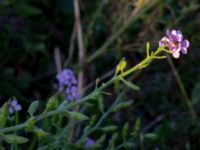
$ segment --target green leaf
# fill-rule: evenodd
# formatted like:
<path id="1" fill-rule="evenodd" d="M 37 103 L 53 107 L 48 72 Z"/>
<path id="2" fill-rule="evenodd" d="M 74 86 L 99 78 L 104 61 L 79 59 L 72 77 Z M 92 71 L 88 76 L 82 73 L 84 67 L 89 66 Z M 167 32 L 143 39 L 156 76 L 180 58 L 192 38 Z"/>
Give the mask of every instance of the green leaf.
<path id="1" fill-rule="evenodd" d="M 42 129 L 35 127 L 33 131 L 35 132 L 38 137 L 47 137 L 48 135 L 49 134 Z"/>
<path id="2" fill-rule="evenodd" d="M 17 13 L 22 16 L 24 17 L 28 17 L 38 15 L 42 13 L 43 12 L 39 9 L 26 3 L 16 3 L 14 6 Z"/>
<path id="3" fill-rule="evenodd" d="M 3 103 L 5 104 L 1 107 L 0 112 L 0 128 L 4 127 L 6 125 L 8 113 L 8 104 L 7 103 Z"/>
<path id="4" fill-rule="evenodd" d="M 192 103 L 195 104 L 199 103 L 200 101 L 200 82 L 198 82 L 195 86 L 192 93 Z"/>
<path id="5" fill-rule="evenodd" d="M 98 106 L 101 112 L 104 113 L 104 104 L 103 97 L 100 93 L 98 100 Z"/>
<path id="6" fill-rule="evenodd" d="M 139 91 L 140 89 L 138 86 L 130 82 L 123 79 L 121 79 L 127 87 L 128 87 L 135 91 Z"/>
<path id="7" fill-rule="evenodd" d="M 55 96 L 51 96 L 53 97 L 50 97 L 46 105 L 46 109 L 49 110 L 50 110 L 54 109 L 57 105 L 57 97 Z M 59 110 L 62 104 L 64 105 L 66 103 L 61 103 L 60 107 L 59 105 Z"/>
<path id="8" fill-rule="evenodd" d="M 7 135 L 3 135 L 3 139 L 8 143 L 13 144 L 23 144 L 28 142 L 29 140 L 29 139 L 24 137 L 12 134 L 5 134 Z"/>
<path id="9" fill-rule="evenodd" d="M 129 142 L 125 142 L 123 145 L 123 147 L 127 149 L 132 148 L 134 148 L 132 147 L 136 144 Z"/>
<path id="10" fill-rule="evenodd" d="M 107 132 L 112 132 L 116 130 L 117 130 L 117 126 L 113 125 L 109 125 L 111 126 L 108 126 L 100 128 L 102 131 Z"/>
<path id="11" fill-rule="evenodd" d="M 148 133 L 144 135 L 144 138 L 151 140 L 155 140 L 159 137 L 155 134 L 153 133 Z"/>
<path id="12" fill-rule="evenodd" d="M 69 117 L 75 120 L 88 120 L 89 119 L 88 116 L 85 115 L 81 113 L 77 112 L 68 112 L 66 113 L 70 116 Z"/>
<path id="13" fill-rule="evenodd" d="M 100 144 L 104 142 L 103 141 L 106 139 L 106 135 L 104 133 L 100 138 L 96 140 L 96 143 Z"/>
<path id="14" fill-rule="evenodd" d="M 139 135 L 139 132 L 141 127 L 140 118 L 138 118 L 135 123 L 134 129 L 132 133 L 130 134 L 134 137 L 135 137 Z"/>
<path id="15" fill-rule="evenodd" d="M 123 138 L 124 140 L 127 136 L 128 135 L 129 123 L 126 123 L 123 128 L 122 133 Z"/>
<path id="16" fill-rule="evenodd" d="M 35 101 L 33 102 L 32 102 L 28 109 L 28 114 L 29 112 L 30 116 L 33 116 L 39 105 L 39 101 Z"/>
<path id="17" fill-rule="evenodd" d="M 89 125 L 92 126 L 94 125 L 97 119 L 97 115 L 95 114 L 94 116 L 93 114 L 89 122 Z"/>
<path id="18" fill-rule="evenodd" d="M 121 110 L 131 106 L 133 102 L 131 99 L 130 101 L 122 102 L 116 105 L 112 110 L 113 112 L 117 112 Z"/>
<path id="19" fill-rule="evenodd" d="M 112 149 L 114 146 L 118 136 L 120 135 L 118 133 L 114 133 L 109 141 L 109 147 L 108 145 L 109 149 Z"/>
<path id="20" fill-rule="evenodd" d="M 32 117 L 28 119 L 25 124 L 25 129 L 28 131 L 32 131 L 34 128 L 35 123 L 36 125 L 36 118 L 34 117 Z"/>

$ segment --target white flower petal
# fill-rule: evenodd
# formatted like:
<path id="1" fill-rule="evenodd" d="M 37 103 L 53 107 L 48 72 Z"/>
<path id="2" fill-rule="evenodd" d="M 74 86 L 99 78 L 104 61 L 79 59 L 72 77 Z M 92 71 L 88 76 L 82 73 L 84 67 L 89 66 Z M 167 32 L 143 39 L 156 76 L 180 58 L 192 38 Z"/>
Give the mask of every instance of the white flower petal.
<path id="1" fill-rule="evenodd" d="M 180 57 L 180 52 L 179 51 L 175 51 L 172 55 L 173 57 L 177 59 L 178 58 Z"/>

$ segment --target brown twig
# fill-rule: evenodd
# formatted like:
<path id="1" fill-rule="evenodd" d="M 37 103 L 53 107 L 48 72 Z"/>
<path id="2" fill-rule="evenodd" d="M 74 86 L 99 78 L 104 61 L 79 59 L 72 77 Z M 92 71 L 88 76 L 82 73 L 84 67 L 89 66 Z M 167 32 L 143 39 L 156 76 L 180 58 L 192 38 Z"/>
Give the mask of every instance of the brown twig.
<path id="1" fill-rule="evenodd" d="M 56 67 L 57 73 L 59 73 L 62 69 L 61 60 L 60 51 L 59 47 L 55 47 L 54 52 L 54 56 Z"/>
<path id="2" fill-rule="evenodd" d="M 74 2 L 74 13 L 76 25 L 76 30 L 78 45 L 79 51 L 78 55 L 79 61 L 79 65 L 80 69 L 79 67 L 78 80 L 78 87 L 80 95 L 83 95 L 83 91 L 84 79 L 84 61 L 85 53 L 83 41 L 82 27 L 80 19 L 80 14 L 79 1 L 77 0 L 72 1 Z"/>
<path id="3" fill-rule="evenodd" d="M 64 63 L 64 67 L 67 67 L 72 61 L 73 56 L 74 52 L 74 44 L 76 37 L 76 22 L 74 22 L 74 25 L 72 33 L 70 39 L 68 51 L 68 56 L 65 62 Z"/>

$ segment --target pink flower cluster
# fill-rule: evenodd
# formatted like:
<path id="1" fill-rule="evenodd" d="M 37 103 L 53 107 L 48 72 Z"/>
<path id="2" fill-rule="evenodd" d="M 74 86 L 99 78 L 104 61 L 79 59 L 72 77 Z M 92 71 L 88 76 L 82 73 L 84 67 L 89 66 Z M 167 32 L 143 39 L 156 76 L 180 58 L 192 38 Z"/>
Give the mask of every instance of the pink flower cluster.
<path id="1" fill-rule="evenodd" d="M 180 56 L 180 52 L 184 53 L 182 54 L 187 54 L 187 50 L 189 46 L 190 45 L 188 40 L 187 39 L 183 40 L 183 36 L 181 32 L 182 31 L 176 30 L 167 30 L 166 35 L 166 36 L 162 38 L 159 42 L 159 45 L 160 47 L 163 46 L 167 47 L 170 52 L 171 52 L 173 57 L 175 58 L 179 58 Z"/>

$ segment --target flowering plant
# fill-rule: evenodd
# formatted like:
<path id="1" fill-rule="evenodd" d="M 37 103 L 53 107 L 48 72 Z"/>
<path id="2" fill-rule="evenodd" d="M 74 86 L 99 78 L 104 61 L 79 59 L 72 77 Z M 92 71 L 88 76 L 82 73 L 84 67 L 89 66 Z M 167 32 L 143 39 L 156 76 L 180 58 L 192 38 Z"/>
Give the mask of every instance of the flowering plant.
<path id="1" fill-rule="evenodd" d="M 156 51 L 150 53 L 150 44 L 147 42 L 146 49 L 147 57 L 136 65 L 126 70 L 127 63 L 125 59 L 122 59 L 116 68 L 116 71 L 113 77 L 105 83 L 102 83 L 99 87 L 97 86 L 94 91 L 81 98 L 78 92 L 77 85 L 77 81 L 73 71 L 69 69 L 65 69 L 57 74 L 56 78 L 58 81 L 58 85 L 59 89 L 57 94 L 53 96 L 49 99 L 43 112 L 36 114 L 39 105 L 38 101 L 33 102 L 28 109 L 29 116 L 27 120 L 21 123 L 17 121 L 12 126 L 6 127 L 8 123 L 8 112 L 13 113 L 18 113 L 22 108 L 20 104 L 18 104 L 16 99 L 14 99 L 8 103 L 4 104 L 1 108 L 0 119 L 1 126 L 0 133 L 1 140 L 11 144 L 14 148 L 19 144 L 23 144 L 28 142 L 31 144 L 32 139 L 26 138 L 18 135 L 22 133 L 19 130 L 36 134 L 39 141 L 38 150 L 48 149 L 50 146 L 52 149 L 61 147 L 74 149 L 83 148 L 99 148 L 114 149 L 129 148 L 133 147 L 137 140 L 136 140 L 140 135 L 140 121 L 136 120 L 135 126 L 132 132 L 130 132 L 129 123 L 124 124 L 123 128 L 118 133 L 116 125 L 103 126 L 103 121 L 108 117 L 111 112 L 116 112 L 123 108 L 127 107 L 133 102 L 129 101 L 122 101 L 122 97 L 126 91 L 121 90 L 119 95 L 109 108 L 105 111 L 104 104 L 102 99 L 105 89 L 115 83 L 121 81 L 126 85 L 134 90 L 138 90 L 138 87 L 125 79 L 129 75 L 148 66 L 155 59 L 166 59 L 165 52 L 170 53 L 173 57 L 178 58 L 181 52 L 186 55 L 189 44 L 189 40 L 183 40 L 183 36 L 180 31 L 172 30 L 167 30 L 167 35 L 160 40 L 159 45 Z M 96 114 L 89 116 L 86 115 L 88 106 L 93 104 L 94 100 L 98 101 L 99 108 L 102 113 L 98 120 Z M 97 132 L 98 130 L 102 131 L 99 137 L 92 138 L 94 132 Z M 144 137 L 152 137 L 156 138 L 156 135 L 149 133 L 145 133 Z M 113 132 L 111 137 L 108 141 L 107 132 Z M 121 144 L 116 145 L 116 140 L 121 139 Z M 80 109 L 73 109 L 78 105 Z M 41 128 L 41 124 L 45 124 L 44 128 Z M 66 95 L 62 98 L 62 92 Z M 122 134 L 122 138 L 120 138 L 119 134 Z"/>

